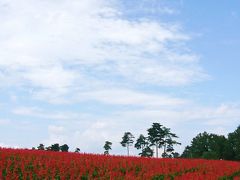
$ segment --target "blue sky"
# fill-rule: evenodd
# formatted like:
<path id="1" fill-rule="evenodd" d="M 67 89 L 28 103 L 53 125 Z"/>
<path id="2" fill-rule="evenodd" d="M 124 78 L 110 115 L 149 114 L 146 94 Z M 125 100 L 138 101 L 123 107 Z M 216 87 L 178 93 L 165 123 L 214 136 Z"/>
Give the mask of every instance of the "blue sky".
<path id="1" fill-rule="evenodd" d="M 120 145 L 121 137 L 125 131 L 131 131 L 136 137 L 141 133 L 146 135 L 146 131 L 153 122 L 158 122 L 172 129 L 179 137 L 182 146 L 176 148 L 180 153 L 196 134 L 205 131 L 226 135 L 239 125 L 240 113 L 240 86 L 238 82 L 239 72 L 240 23 L 239 0 L 221 1 L 214 0 L 208 1 L 178 0 L 174 1 L 154 0 L 134 0 L 130 1 L 116 0 L 46 1 L 25 0 L 20 2 L 16 0 L 0 0 L 0 128 L 0 145 L 14 147 L 32 147 L 42 143 L 49 145 L 53 143 L 68 143 L 72 150 L 76 147 L 80 147 L 82 151 L 87 152 L 102 153 L 105 140 L 113 141 L 113 154 L 125 154 L 125 150 Z M 135 150 L 131 153 L 137 154 Z"/>

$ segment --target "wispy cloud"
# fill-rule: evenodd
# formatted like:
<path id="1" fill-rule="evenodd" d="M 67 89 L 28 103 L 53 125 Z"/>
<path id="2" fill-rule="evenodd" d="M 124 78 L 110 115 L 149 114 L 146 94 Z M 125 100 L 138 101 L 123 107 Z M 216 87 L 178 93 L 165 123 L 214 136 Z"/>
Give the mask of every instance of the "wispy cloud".
<path id="1" fill-rule="evenodd" d="M 187 34 L 183 33 L 179 26 L 155 21 L 149 19 L 137 21 L 129 20 L 123 17 L 115 5 L 103 0 L 97 1 L 93 0 L 76 2 L 61 1 L 57 3 L 44 1 L 25 1 L 21 3 L 17 1 L 6 1 L 1 7 L 1 15 L 2 23 L 0 31 L 1 35 L 0 66 L 2 70 L 0 76 L 1 80 L 9 82 L 11 86 L 19 86 L 35 88 L 35 92 L 50 94 L 54 98 L 58 92 L 60 97 L 73 92 L 74 88 L 85 86 L 88 81 L 94 82 L 103 86 L 109 81 L 109 77 L 116 85 L 120 77 L 124 83 L 139 84 L 145 83 L 160 86 L 175 86 L 188 84 L 200 80 L 205 79 L 207 76 L 198 64 L 198 57 L 194 54 L 185 50 L 185 45 L 178 45 L 179 43 L 184 44 L 190 38 Z"/>
<path id="2" fill-rule="evenodd" d="M 23 106 L 21 107 L 13 108 L 12 113 L 19 116 L 31 117 L 43 119 L 52 120 L 74 120 L 79 119 L 84 117 L 84 114 L 80 114 L 75 112 L 61 111 L 49 111 L 45 109 L 43 109 L 36 107 L 27 107 Z"/>
<path id="3" fill-rule="evenodd" d="M 11 148 L 19 148 L 19 146 L 15 145 L 6 144 L 1 142 L 0 142 L 0 147 Z"/>

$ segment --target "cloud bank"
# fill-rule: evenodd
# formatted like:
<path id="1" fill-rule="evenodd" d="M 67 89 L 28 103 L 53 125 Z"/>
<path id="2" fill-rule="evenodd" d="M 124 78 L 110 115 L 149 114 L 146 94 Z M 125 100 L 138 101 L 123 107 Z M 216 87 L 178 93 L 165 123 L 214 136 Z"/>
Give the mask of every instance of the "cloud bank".
<path id="1" fill-rule="evenodd" d="M 113 1 L 98 0 L 68 1 L 63 1 L 56 2 L 27 0 L 22 2 L 16 1 L 1 1 L 0 8 L 1 12 L 0 17 L 2 23 L 0 31 L 1 48 L 0 53 L 1 58 L 0 63 L 0 77 L 2 81 L 2 86 L 9 86 L 29 88 L 34 88 L 34 96 L 41 98 L 47 97 L 45 100 L 75 92 L 85 92 L 92 88 L 101 88 L 106 86 L 106 84 L 112 87 L 131 84 L 136 85 L 148 84 L 158 86 L 176 86 L 189 84 L 193 82 L 205 79 L 207 76 L 199 65 L 197 56 L 186 49 L 184 43 L 191 38 L 182 32 L 181 27 L 148 19 L 129 20 L 121 16 L 121 12 L 119 12 Z"/>

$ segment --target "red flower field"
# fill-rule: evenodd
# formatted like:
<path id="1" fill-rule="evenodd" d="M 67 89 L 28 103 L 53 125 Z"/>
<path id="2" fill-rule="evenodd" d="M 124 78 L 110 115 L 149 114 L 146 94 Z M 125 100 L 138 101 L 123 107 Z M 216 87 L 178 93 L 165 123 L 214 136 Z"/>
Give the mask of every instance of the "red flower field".
<path id="1" fill-rule="evenodd" d="M 219 160 L 220 161 L 212 160 L 205 160 L 197 159 L 193 160 L 181 159 L 165 159 L 132 157 L 112 156 L 88 154 L 56 152 L 46 151 L 12 149 L 0 148 L 0 171 L 1 169 L 0 178 L 2 180 L 33 180 L 77 180 L 98 179 L 103 180 L 108 179 L 125 180 L 146 180 L 151 179 L 155 180 L 168 179 L 204 180 L 209 179 L 215 180 L 216 179 L 240 179 L 240 162 L 235 162 Z"/>

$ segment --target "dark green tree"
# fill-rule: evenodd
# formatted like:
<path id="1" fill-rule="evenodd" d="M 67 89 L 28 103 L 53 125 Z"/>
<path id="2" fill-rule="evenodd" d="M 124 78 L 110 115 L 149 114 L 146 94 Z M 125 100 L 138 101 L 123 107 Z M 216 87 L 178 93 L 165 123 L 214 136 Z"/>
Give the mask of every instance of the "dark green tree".
<path id="1" fill-rule="evenodd" d="M 142 156 L 140 157 L 152 157 L 153 155 L 153 151 L 149 146 L 145 146 L 142 150 L 142 152 L 138 154 Z"/>
<path id="2" fill-rule="evenodd" d="M 80 148 L 77 147 L 74 152 L 77 153 L 81 152 L 80 151 Z"/>
<path id="3" fill-rule="evenodd" d="M 61 146 L 60 145 L 60 150 L 63 152 L 68 152 L 69 148 L 70 147 L 66 144 L 65 144 Z"/>
<path id="4" fill-rule="evenodd" d="M 178 136 L 176 134 L 172 133 L 171 134 L 170 128 L 163 127 L 162 130 L 163 128 L 164 134 L 163 141 L 163 145 L 162 145 L 164 149 L 162 156 L 163 157 L 172 157 L 172 153 L 174 152 L 174 145 L 180 145 L 182 144 L 173 139 L 178 138 Z"/>
<path id="5" fill-rule="evenodd" d="M 56 144 L 52 144 L 50 147 L 50 150 L 53 151 L 60 151 L 60 147 L 58 143 L 54 143 Z"/>
<path id="6" fill-rule="evenodd" d="M 192 152 L 191 146 L 186 146 L 181 156 L 183 158 L 192 158 L 193 157 Z"/>
<path id="7" fill-rule="evenodd" d="M 135 145 L 134 144 L 135 148 L 143 150 L 142 149 L 148 144 L 147 139 L 144 135 L 140 134 L 139 138 L 137 139 Z"/>
<path id="8" fill-rule="evenodd" d="M 148 131 L 148 138 L 151 144 L 149 145 L 154 146 L 155 146 L 156 150 L 156 157 L 158 157 L 158 150 L 163 144 L 164 146 L 164 142 L 165 132 L 162 125 L 159 123 L 153 123 L 151 128 L 150 128 L 146 131 Z"/>
<path id="9" fill-rule="evenodd" d="M 149 147 L 149 143 L 148 139 L 143 135 L 141 133 L 139 137 L 136 141 L 135 145 L 134 145 L 136 149 L 141 149 L 141 152 L 138 154 L 141 155 L 143 157 L 151 157 L 153 154 L 153 150 Z"/>
<path id="10" fill-rule="evenodd" d="M 238 126 L 236 130 L 233 132 L 228 134 L 228 144 L 229 148 L 228 146 L 229 151 L 227 155 L 230 160 L 238 160 L 239 162 L 240 158 L 240 126 Z M 226 151 L 225 154 L 226 156 Z"/>
<path id="11" fill-rule="evenodd" d="M 180 156 L 181 155 L 177 152 L 173 152 L 172 155 L 173 158 L 179 158 Z"/>
<path id="12" fill-rule="evenodd" d="M 38 144 L 40 145 L 36 148 L 39 150 L 45 150 L 45 148 L 43 144 Z"/>
<path id="13" fill-rule="evenodd" d="M 227 159 L 226 156 L 228 150 L 227 149 L 227 140 L 224 136 L 213 134 L 209 134 L 206 132 L 198 134 L 196 137 L 193 138 L 193 139 L 190 146 L 187 146 L 181 156 L 185 158 L 196 158 L 215 159 Z"/>
<path id="14" fill-rule="evenodd" d="M 155 146 L 156 150 L 156 157 L 158 157 L 158 149 L 163 147 L 163 151 L 164 151 L 162 155 L 164 157 L 170 157 L 174 150 L 173 146 L 179 144 L 181 144 L 173 139 L 175 138 L 179 138 L 175 134 L 170 131 L 170 128 L 167 128 L 162 125 L 159 123 L 153 123 L 151 128 L 148 129 L 148 138 L 151 143 L 150 145 L 153 146 Z"/>
<path id="15" fill-rule="evenodd" d="M 206 132 L 204 132 L 199 134 L 195 137 L 194 137 L 191 143 L 191 148 L 192 158 L 202 158 L 204 152 L 208 152 L 210 149 L 210 137 L 208 133 Z"/>
<path id="16" fill-rule="evenodd" d="M 105 155 L 108 155 L 109 154 L 109 150 L 111 150 L 111 148 L 112 142 L 108 141 L 105 141 L 105 143 L 103 147 L 105 151 L 104 152 Z"/>
<path id="17" fill-rule="evenodd" d="M 127 154 L 129 157 L 129 147 L 133 144 L 134 140 L 133 141 L 134 137 L 130 132 L 125 132 L 123 138 L 122 136 L 122 141 L 120 142 L 123 147 L 127 147 Z"/>
<path id="18" fill-rule="evenodd" d="M 209 159 L 227 159 L 229 158 L 227 158 L 228 150 L 227 143 L 227 139 L 226 137 L 222 135 L 210 134 L 210 145 L 209 150 L 212 154 L 212 158 Z M 214 154 L 215 154 L 215 158 L 214 158 Z"/>

